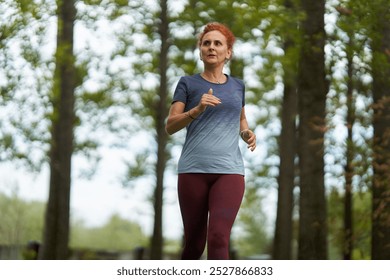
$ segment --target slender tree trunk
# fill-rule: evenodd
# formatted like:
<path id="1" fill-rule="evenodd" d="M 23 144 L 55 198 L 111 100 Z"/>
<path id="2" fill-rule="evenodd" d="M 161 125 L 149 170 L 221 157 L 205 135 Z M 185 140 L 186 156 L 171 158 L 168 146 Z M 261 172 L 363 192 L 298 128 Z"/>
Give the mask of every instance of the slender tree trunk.
<path id="1" fill-rule="evenodd" d="M 375 16 L 376 21 L 374 22 L 375 30 L 372 40 L 373 61 L 372 65 L 373 81 L 373 102 L 374 116 L 373 125 L 374 131 L 373 154 L 373 168 L 374 172 L 372 196 L 373 196 L 372 237 L 372 259 L 390 260 L 390 124 L 390 40 L 390 3 L 387 1 L 379 1 L 372 12 Z"/>
<path id="2" fill-rule="evenodd" d="M 165 129 L 165 120 L 168 114 L 168 106 L 167 102 L 168 98 L 167 79 L 169 40 L 169 24 L 167 6 L 167 0 L 160 0 L 161 9 L 159 31 L 161 42 L 161 50 L 159 58 L 159 69 L 160 79 L 159 98 L 157 106 L 156 119 L 156 133 L 158 149 L 157 153 L 156 176 L 156 185 L 154 197 L 154 210 L 155 214 L 154 221 L 154 227 L 151 245 L 151 259 L 163 259 L 163 234 L 162 230 L 163 226 L 162 220 L 163 214 L 163 202 L 164 176 L 168 155 L 166 148 L 168 139 Z"/>
<path id="3" fill-rule="evenodd" d="M 70 196 L 71 178 L 71 160 L 73 149 L 74 102 L 75 74 L 73 47 L 73 29 L 76 11 L 75 12 L 74 0 L 57 0 L 58 12 L 58 29 L 57 40 L 56 63 L 52 101 L 53 105 L 52 125 L 51 132 L 50 169 L 50 188 L 45 220 L 45 226 L 42 249 L 40 253 L 40 259 L 67 259 L 69 256 L 68 251 L 69 229 Z"/>
<path id="4" fill-rule="evenodd" d="M 347 130 L 346 163 L 344 168 L 345 176 L 345 187 L 344 210 L 344 240 L 343 257 L 346 261 L 352 259 L 353 243 L 353 195 L 352 180 L 354 173 L 353 160 L 354 156 L 353 133 L 353 127 L 355 120 L 355 115 L 353 91 L 354 90 L 353 81 L 353 34 L 349 33 L 349 41 L 347 49 L 347 70 L 348 74 L 347 91 L 347 115 L 346 122 Z"/>
<path id="5" fill-rule="evenodd" d="M 298 259 L 327 259 L 327 236 L 326 205 L 324 181 L 324 136 L 326 128 L 325 117 L 325 105 L 327 89 L 325 77 L 324 49 L 325 39 L 324 23 L 325 1 L 302 0 L 301 3 L 305 17 L 301 26 L 302 34 L 301 51 L 298 74 L 298 85 L 299 137 L 298 143 L 300 184 L 300 207 L 299 244 Z"/>
<path id="6" fill-rule="evenodd" d="M 295 169 L 296 135 L 296 127 L 295 120 L 297 108 L 296 102 L 297 100 L 296 87 L 292 86 L 288 86 L 285 84 L 282 113 L 282 131 L 281 131 L 279 148 L 280 152 L 280 165 L 278 198 L 276 224 L 273 251 L 273 259 L 292 259 L 292 253 L 293 219 L 293 203 L 294 199 L 293 194 L 294 187 Z"/>
<path id="7" fill-rule="evenodd" d="M 273 259 L 292 259 L 293 216 L 293 205 L 294 199 L 293 192 L 294 188 L 295 170 L 296 146 L 296 127 L 297 103 L 296 66 L 290 67 L 284 66 L 284 93 L 282 105 L 282 113 L 281 120 L 282 124 L 281 133 L 279 141 L 280 163 L 278 182 L 279 186 L 278 193 L 277 211 L 273 251 Z M 289 53 L 292 48 L 296 47 L 288 34 L 286 34 L 286 40 L 284 46 L 285 53 Z M 292 10 L 292 4 L 290 0 L 285 0 L 285 4 L 286 8 Z"/>

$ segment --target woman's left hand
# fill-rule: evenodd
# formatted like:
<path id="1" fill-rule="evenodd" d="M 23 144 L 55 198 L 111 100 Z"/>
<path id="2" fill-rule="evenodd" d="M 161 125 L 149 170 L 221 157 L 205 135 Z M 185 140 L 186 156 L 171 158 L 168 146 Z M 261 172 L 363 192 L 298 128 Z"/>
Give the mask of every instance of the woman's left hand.
<path id="1" fill-rule="evenodd" d="M 240 136 L 241 134 L 241 138 L 249 145 L 247 146 L 252 152 L 255 150 L 256 146 L 256 137 L 255 133 L 251 130 L 250 129 L 246 129 L 242 131 L 241 130 Z"/>

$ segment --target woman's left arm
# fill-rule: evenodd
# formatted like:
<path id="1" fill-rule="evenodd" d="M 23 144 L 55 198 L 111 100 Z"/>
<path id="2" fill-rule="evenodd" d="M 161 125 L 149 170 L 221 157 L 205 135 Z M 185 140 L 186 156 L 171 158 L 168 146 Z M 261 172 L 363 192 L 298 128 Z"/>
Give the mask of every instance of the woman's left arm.
<path id="1" fill-rule="evenodd" d="M 242 107 L 242 109 L 240 119 L 240 135 L 243 140 L 248 144 L 248 148 L 252 151 L 254 151 L 256 147 L 256 137 L 255 133 L 251 130 L 249 128 L 248 123 L 246 117 L 245 111 L 245 107 Z"/>

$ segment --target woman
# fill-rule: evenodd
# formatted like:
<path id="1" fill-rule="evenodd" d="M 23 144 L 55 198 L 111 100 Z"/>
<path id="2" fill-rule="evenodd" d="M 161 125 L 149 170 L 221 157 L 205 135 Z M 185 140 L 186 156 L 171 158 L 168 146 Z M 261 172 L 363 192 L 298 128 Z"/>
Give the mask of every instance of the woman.
<path id="1" fill-rule="evenodd" d="M 228 259 L 230 232 L 240 206 L 244 192 L 244 168 L 243 161 L 239 147 L 239 135 L 248 144 L 248 148 L 252 151 L 256 148 L 256 136 L 248 127 L 245 112 L 245 88 L 242 81 L 223 73 L 224 64 L 231 59 L 233 53 L 234 35 L 226 26 L 219 23 L 208 23 L 199 37 L 200 58 L 204 65 L 204 71 L 200 74 L 182 77 L 176 87 L 166 126 L 167 133 L 172 134 L 186 127 L 187 131 L 186 138 L 178 165 L 178 194 L 184 229 L 185 244 L 182 254 L 182 259 L 199 259 L 203 253 L 207 240 L 207 259 Z"/>

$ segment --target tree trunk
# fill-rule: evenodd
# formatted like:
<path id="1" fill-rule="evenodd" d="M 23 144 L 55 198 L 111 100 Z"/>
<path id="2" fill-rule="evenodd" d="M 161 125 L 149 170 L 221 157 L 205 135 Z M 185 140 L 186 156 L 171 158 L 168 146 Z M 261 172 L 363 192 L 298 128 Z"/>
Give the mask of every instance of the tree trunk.
<path id="1" fill-rule="evenodd" d="M 45 219 L 45 227 L 43 239 L 43 245 L 40 254 L 40 259 L 67 259 L 69 255 L 68 251 L 69 229 L 70 196 L 71 178 L 71 160 L 73 148 L 74 104 L 75 74 L 73 47 L 73 30 L 76 11 L 74 4 L 74 0 L 58 0 L 57 3 L 58 26 L 56 60 L 52 101 L 53 109 L 51 134 L 50 167 L 50 188 Z"/>
<path id="2" fill-rule="evenodd" d="M 353 81 L 353 35 L 349 31 L 348 34 L 349 42 L 347 48 L 347 71 L 348 75 L 347 90 L 347 113 L 346 124 L 347 128 L 346 159 L 346 163 L 344 167 L 345 175 L 345 186 L 344 209 L 344 236 L 343 257 L 346 261 L 352 259 L 353 243 L 353 195 L 352 180 L 354 173 L 353 160 L 354 156 L 353 133 L 353 128 L 355 120 L 355 114 L 353 92 L 354 88 Z"/>
<path id="3" fill-rule="evenodd" d="M 279 141 L 280 163 L 278 182 L 279 186 L 278 193 L 277 211 L 273 251 L 273 259 L 285 260 L 292 259 L 293 216 L 293 205 L 294 199 L 293 192 L 294 188 L 295 170 L 296 144 L 296 127 L 297 103 L 296 66 L 292 67 L 284 66 L 284 93 L 282 105 L 281 124 L 281 133 Z M 289 53 L 291 48 L 296 47 L 288 34 L 286 34 L 286 39 L 284 46 L 285 53 Z M 287 9 L 292 9 L 292 4 L 290 0 L 286 0 L 285 5 Z"/>
<path id="4" fill-rule="evenodd" d="M 295 165 L 294 161 L 296 153 L 296 126 L 295 122 L 297 101 L 296 87 L 285 84 L 284 95 L 282 109 L 282 127 L 279 146 L 280 154 L 279 184 L 276 223 L 273 252 L 273 259 L 281 259 L 286 260 L 292 258 L 292 251 L 293 221 L 293 195 L 295 172 Z"/>
<path id="5" fill-rule="evenodd" d="M 372 236 L 372 259 L 390 260 L 390 125 L 390 43 L 390 3 L 387 1 L 380 1 L 374 10 L 372 11 L 375 16 L 375 21 L 373 25 L 376 27 L 372 40 L 373 61 L 372 65 L 373 85 L 373 102 L 374 116 L 373 125 L 374 131 L 373 154 L 373 168 L 374 172 L 372 196 L 373 197 Z"/>
<path id="6" fill-rule="evenodd" d="M 325 117 L 325 106 L 327 87 L 325 78 L 324 51 L 325 38 L 324 23 L 325 1 L 302 0 L 301 3 L 305 17 L 301 26 L 302 37 L 298 76 L 298 91 L 299 135 L 298 144 L 300 179 L 300 215 L 298 259 L 327 259 L 327 238 L 326 205 L 324 181 L 324 136 L 326 128 Z"/>
<path id="7" fill-rule="evenodd" d="M 157 260 L 163 258 L 163 236 L 162 229 L 163 225 L 162 221 L 163 213 L 163 202 L 164 176 L 167 160 L 167 153 L 166 149 L 168 138 L 165 129 L 165 120 L 168 114 L 168 106 L 167 102 L 168 98 L 167 81 L 168 57 L 169 45 L 169 25 L 167 7 L 167 1 L 165 0 L 160 1 L 161 9 L 159 28 L 159 32 L 161 40 L 161 50 L 159 58 L 159 71 L 160 77 L 159 98 L 157 106 L 156 119 L 156 133 L 158 149 L 157 153 L 156 176 L 156 186 L 154 196 L 154 211 L 155 215 L 154 220 L 154 227 L 151 245 L 151 259 Z"/>

